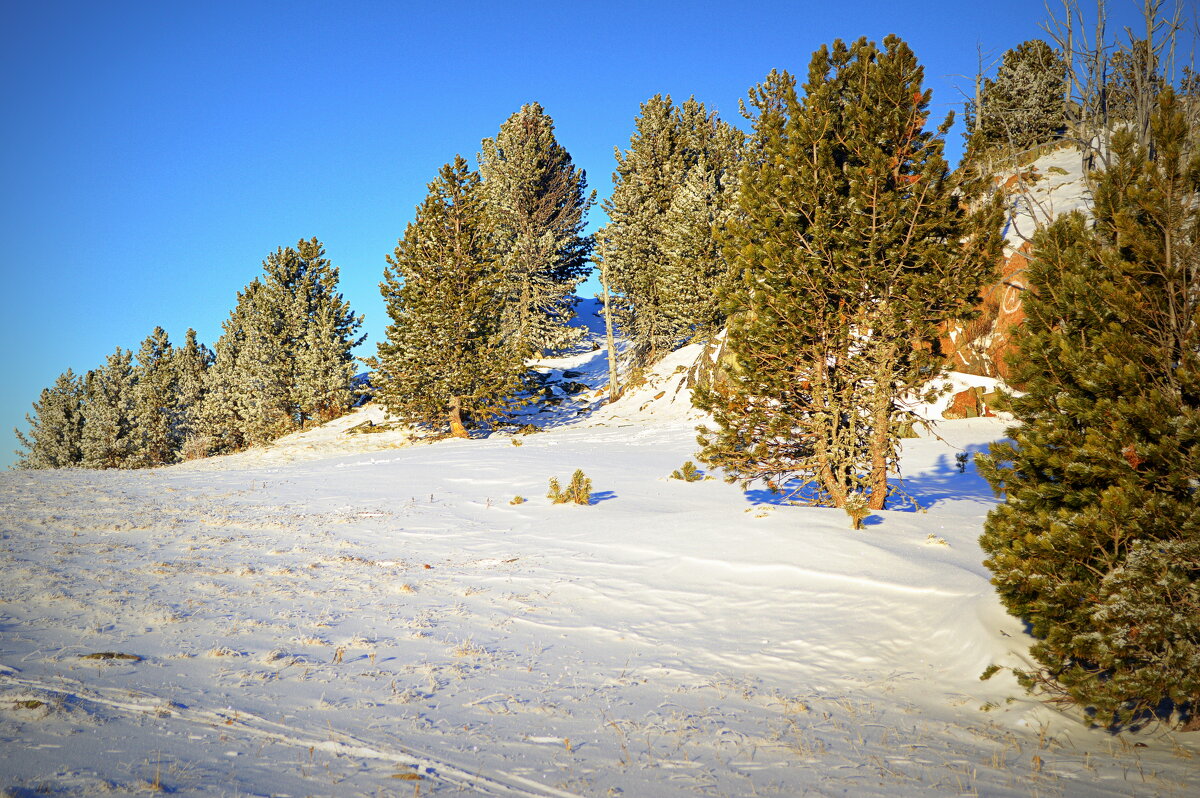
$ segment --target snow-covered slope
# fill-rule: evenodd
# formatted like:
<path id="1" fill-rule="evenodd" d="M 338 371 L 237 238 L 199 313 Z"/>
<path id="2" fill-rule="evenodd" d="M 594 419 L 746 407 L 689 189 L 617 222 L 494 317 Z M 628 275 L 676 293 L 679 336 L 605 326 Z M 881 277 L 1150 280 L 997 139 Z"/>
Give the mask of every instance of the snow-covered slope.
<path id="1" fill-rule="evenodd" d="M 1058 217 L 1077 210 L 1090 214 L 1091 204 L 1091 192 L 1084 174 L 1082 155 L 1077 148 L 1065 145 L 1038 157 L 1029 167 L 1000 174 L 1010 201 L 1010 211 L 1005 227 L 1006 256 L 1017 250 L 1034 235 L 1037 229 Z"/>
<path id="2" fill-rule="evenodd" d="M 0 476 L 0 784 L 11 796 L 129 794 L 156 788 L 180 795 L 333 795 L 685 796 L 700 795 L 1191 795 L 1200 787 L 1192 739 L 1148 733 L 1137 741 L 1109 737 L 1026 698 L 1007 672 L 980 682 L 986 666 L 1023 664 L 1029 640 L 993 595 L 975 538 L 994 499 L 971 465 L 959 473 L 954 454 L 978 451 L 1004 432 L 995 418 L 941 423 L 937 434 L 904 442 L 905 487 L 925 511 L 877 513 L 856 533 L 841 510 L 779 506 L 770 495 L 711 480 L 688 483 L 667 476 L 694 453 L 695 414 L 682 381 L 694 352 L 680 352 L 618 403 L 602 407 L 590 388 L 542 415 L 542 433 L 409 444 L 401 431 L 353 435 L 340 431 L 372 417 L 373 409 L 258 452 L 144 472 L 9 472 Z M 544 497 L 549 477 L 567 478 L 579 467 L 594 481 L 591 506 L 553 505 Z M 540 364 L 556 380 L 568 370 L 583 384 L 604 373 L 603 351 L 582 350 L 567 360 Z"/>

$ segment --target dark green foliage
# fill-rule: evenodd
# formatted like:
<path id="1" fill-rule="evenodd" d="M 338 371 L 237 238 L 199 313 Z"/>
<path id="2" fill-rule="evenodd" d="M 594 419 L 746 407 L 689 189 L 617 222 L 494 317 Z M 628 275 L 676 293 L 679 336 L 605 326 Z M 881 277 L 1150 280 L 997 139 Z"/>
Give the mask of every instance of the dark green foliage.
<path id="1" fill-rule="evenodd" d="M 581 505 L 590 505 L 592 484 L 581 469 L 577 469 L 573 474 L 568 488 L 564 491 L 556 478 L 550 478 L 549 483 L 549 491 L 547 496 L 554 504 L 573 503 Z"/>
<path id="2" fill-rule="evenodd" d="M 985 79 L 981 95 L 981 108 L 968 107 L 968 127 L 971 132 L 969 144 L 972 153 L 999 147 L 1007 151 L 1020 151 L 1053 140 L 1066 123 L 1064 99 L 1064 79 L 1066 67 L 1060 56 L 1044 41 L 1034 38 L 1005 53 L 995 79 Z"/>
<path id="3" fill-rule="evenodd" d="M 803 101 L 790 74 L 774 72 L 750 94 L 755 128 L 741 173 L 738 209 L 725 228 L 725 248 L 736 272 L 723 357 L 734 358 L 724 386 L 697 390 L 697 404 L 713 413 L 717 430 L 702 429 L 700 458 L 743 483 L 761 479 L 772 489 L 797 488 L 807 500 L 838 506 L 864 492 L 872 509 L 882 508 L 889 492 L 888 475 L 896 472 L 899 434 L 908 416 L 901 397 L 918 395 L 943 365 L 941 356 L 927 343 L 938 339 L 940 325 L 970 312 L 999 252 L 999 208 L 994 202 L 973 213 L 954 189 L 941 151 L 949 119 L 936 132 L 925 129 L 931 93 L 922 88 L 922 71 L 906 44 L 889 36 L 882 51 L 864 39 L 848 47 L 840 41 L 814 54 Z"/>
<path id="4" fill-rule="evenodd" d="M 1027 620 L 1038 640 L 1031 651 L 1043 669 L 1023 675 L 1027 682 L 1050 686 L 1096 712 L 1099 722 L 1129 722 L 1168 703 L 1176 721 L 1195 724 L 1200 693 L 1196 664 L 1200 654 L 1196 623 L 1196 555 L 1200 532 L 1197 478 L 1200 466 L 1200 158 L 1183 147 L 1189 133 L 1173 94 L 1166 90 L 1152 119 L 1153 151 L 1136 146 L 1133 131 L 1122 131 L 1113 139 L 1113 164 L 1097 186 L 1094 226 L 1077 214 L 1061 218 L 1035 236 L 1024 307 L 1027 318 L 1015 337 L 1014 378 L 1028 393 L 1010 401 L 1020 425 L 1008 431 L 1013 442 L 994 445 L 989 457 L 978 457 L 981 472 L 1007 500 L 990 512 L 981 541 L 1002 600 L 1012 613 Z"/>
<path id="5" fill-rule="evenodd" d="M 490 420 L 504 413 L 520 386 L 524 351 L 503 341 L 501 324 L 507 287 L 498 263 L 479 177 L 460 156 L 442 169 L 388 261 L 381 289 L 392 322 L 373 362 L 378 399 L 390 413 L 409 423 L 423 424 L 464 436 L 470 422 Z"/>
<path id="6" fill-rule="evenodd" d="M 717 298 L 727 282 L 728 266 L 714 236 L 731 214 L 743 135 L 692 98 L 676 108 L 669 96 L 657 95 L 642 105 L 628 150 L 618 153 L 613 195 L 603 204 L 610 222 L 596 234 L 604 279 L 611 293 L 610 306 L 621 332 L 632 341 L 635 362 L 649 363 L 696 336 L 714 332 L 724 320 Z"/>
<path id="7" fill-rule="evenodd" d="M 38 401 L 33 404 L 33 414 L 25 416 L 30 428 L 28 437 L 19 430 L 15 430 L 15 434 L 24 451 L 18 450 L 18 467 L 38 469 L 79 466 L 83 458 L 81 446 L 83 431 L 82 398 L 83 388 L 80 379 L 69 369 L 57 378 L 53 386 L 42 390 Z"/>
<path id="8" fill-rule="evenodd" d="M 588 194 L 585 173 L 574 166 L 570 155 L 555 138 L 553 122 L 537 102 L 524 106 L 503 124 L 496 138 L 483 140 L 480 161 L 482 187 L 503 286 L 502 336 L 512 345 L 533 352 L 563 348 L 578 341 L 584 329 L 567 325 L 574 316 L 575 288 L 590 271 L 591 236 L 583 235 L 586 213 L 594 202 L 595 193 Z"/>

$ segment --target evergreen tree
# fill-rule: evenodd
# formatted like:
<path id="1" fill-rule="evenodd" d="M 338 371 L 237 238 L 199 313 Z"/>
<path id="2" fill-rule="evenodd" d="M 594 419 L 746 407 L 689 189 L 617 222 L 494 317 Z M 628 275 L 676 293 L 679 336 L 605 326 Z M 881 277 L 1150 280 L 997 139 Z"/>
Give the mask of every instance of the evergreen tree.
<path id="1" fill-rule="evenodd" d="M 992 202 L 973 215 L 954 190 L 942 152 L 948 118 L 936 132 L 925 130 L 930 93 L 922 88 L 922 71 L 908 46 L 890 35 L 882 51 L 863 38 L 848 47 L 839 41 L 814 53 L 802 101 L 789 74 L 774 72 L 751 93 L 755 128 L 740 179 L 738 211 L 726 226 L 726 249 L 738 275 L 726 347 L 736 360 L 728 389 L 698 391 L 698 404 L 712 412 L 718 429 L 702 430 L 700 458 L 744 483 L 760 479 L 773 489 L 795 489 L 814 502 L 842 507 L 865 498 L 870 509 L 883 508 L 897 461 L 899 430 L 908 417 L 902 398 L 919 394 L 943 365 L 927 342 L 936 340 L 942 324 L 969 311 L 993 268 L 999 245 L 999 207 Z"/>
<path id="2" fill-rule="evenodd" d="M 505 341 L 502 334 L 503 299 L 510 287 L 499 265 L 480 179 L 460 155 L 452 163 L 443 166 L 391 256 L 380 287 L 392 322 L 372 364 L 375 368 L 376 397 L 390 413 L 410 423 L 425 424 L 464 437 L 472 420 L 484 420 L 501 414 L 519 386 L 524 367 L 522 350 Z"/>
<path id="3" fill-rule="evenodd" d="M 310 424 L 328 420 L 345 412 L 354 404 L 351 385 L 355 369 L 351 350 L 364 339 L 354 337 L 362 322 L 337 289 L 339 270 L 331 265 L 319 240 L 300 240 L 296 247 L 279 248 L 263 262 L 263 273 L 238 294 L 238 303 L 223 327 L 223 335 L 217 344 L 214 365 L 207 371 L 202 425 L 214 451 L 225 451 L 265 443 Z"/>
<path id="4" fill-rule="evenodd" d="M 172 366 L 176 391 L 172 417 L 172 427 L 185 457 L 203 453 L 194 451 L 195 443 L 201 431 L 201 415 L 205 392 L 205 376 L 213 361 L 213 355 L 207 347 L 198 342 L 195 330 L 188 328 L 183 346 L 175 348 L 172 355 Z"/>
<path id="5" fill-rule="evenodd" d="M 736 187 L 733 178 L 742 141 L 741 134 L 692 98 L 676 108 L 669 96 L 657 95 L 642 105 L 628 151 L 616 151 L 617 167 L 613 175 L 614 191 L 604 205 L 610 222 L 596 234 L 605 283 L 612 292 L 611 309 L 623 333 L 633 342 L 635 361 L 651 362 L 690 339 L 699 330 L 709 330 L 721 320 L 710 298 L 720 292 L 727 269 L 712 236 L 714 228 L 725 222 Z"/>
<path id="6" fill-rule="evenodd" d="M 1028 276 L 1033 288 L 1022 301 L 1027 320 L 1015 336 L 1014 378 L 1027 392 L 1012 403 L 1020 425 L 1009 430 L 1012 442 L 994 445 L 980 468 L 1006 500 L 989 514 L 981 542 L 1001 598 L 1012 613 L 1027 620 L 1038 639 L 1031 652 L 1043 668 L 1021 674 L 1027 685 L 1041 684 L 1097 711 L 1101 722 L 1134 720 L 1144 711 L 1174 711 L 1176 721 L 1200 728 L 1200 633 L 1196 610 L 1200 569 L 1200 513 L 1196 479 L 1200 465 L 1200 157 L 1186 148 L 1188 126 L 1171 90 L 1165 90 L 1151 122 L 1152 148 L 1136 145 L 1136 130 L 1122 130 L 1113 138 L 1113 166 L 1099 179 L 1092 225 L 1078 214 L 1062 217 L 1036 235 Z"/>
<path id="7" fill-rule="evenodd" d="M 502 125 L 496 138 L 483 140 L 480 161 L 483 193 L 505 288 L 502 335 L 515 346 L 532 351 L 560 349 L 579 340 L 584 330 L 567 325 L 574 316 L 575 288 L 590 271 L 591 236 L 583 235 L 586 213 L 594 202 L 595 192 L 587 194 L 586 173 L 574 166 L 570 155 L 555 139 L 553 122 L 538 103 L 523 106 Z"/>
<path id="8" fill-rule="evenodd" d="M 154 466 L 175 462 L 181 444 L 174 421 L 176 398 L 176 376 L 174 366 L 174 351 L 167 334 L 161 327 L 157 328 L 144 340 L 138 353 L 133 392 L 134 405 L 135 443 L 141 465 Z"/>
<path id="9" fill-rule="evenodd" d="M 970 148 L 973 153 L 995 147 L 1019 151 L 1053 140 L 1066 122 L 1063 94 L 1063 84 L 1066 66 L 1060 55 L 1039 38 L 1025 42 L 1005 53 L 995 79 L 984 79 L 979 108 L 968 106 L 968 127 L 971 131 Z"/>
<path id="10" fill-rule="evenodd" d="M 83 455 L 81 449 L 83 430 L 82 397 L 81 380 L 69 369 L 57 378 L 53 386 L 42 390 L 38 401 L 33 404 L 33 415 L 25 415 L 30 428 L 28 437 L 19 430 L 15 430 L 16 438 L 25 451 L 18 450 L 18 467 L 33 469 L 62 468 L 81 465 Z"/>
<path id="11" fill-rule="evenodd" d="M 107 359 L 105 365 L 88 373 L 84 382 L 82 447 L 82 466 L 99 469 L 138 467 L 141 453 L 135 427 L 135 395 L 136 377 L 132 363 L 132 351 L 118 348 Z"/>
<path id="12" fill-rule="evenodd" d="M 256 309 L 254 298 L 262 284 L 256 279 L 237 294 L 237 303 L 222 326 L 222 334 L 216 343 L 212 366 L 205 372 L 202 404 L 198 415 L 200 439 L 196 446 L 204 455 L 237 451 L 249 445 L 243 421 L 243 394 L 242 375 L 249 360 L 241 355 L 247 338 L 248 319 Z"/>

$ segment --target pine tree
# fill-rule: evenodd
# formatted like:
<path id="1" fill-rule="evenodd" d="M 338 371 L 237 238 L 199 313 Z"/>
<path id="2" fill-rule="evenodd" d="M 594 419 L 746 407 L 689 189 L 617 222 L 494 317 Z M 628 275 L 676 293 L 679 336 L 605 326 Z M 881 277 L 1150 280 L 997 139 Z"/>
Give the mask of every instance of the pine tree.
<path id="1" fill-rule="evenodd" d="M 222 326 L 222 334 L 216 343 L 212 365 L 204 374 L 203 399 L 198 415 L 198 438 L 195 448 L 204 455 L 237 451 L 249 445 L 245 432 L 242 406 L 244 389 L 241 384 L 242 365 L 249 361 L 241 355 L 247 336 L 248 317 L 255 311 L 254 296 L 262 285 L 256 279 L 238 293 L 236 305 Z"/>
<path id="2" fill-rule="evenodd" d="M 871 510 L 884 507 L 897 463 L 899 432 L 908 415 L 902 398 L 919 394 L 941 367 L 941 360 L 926 342 L 936 340 L 940 325 L 969 311 L 999 252 L 999 208 L 993 203 L 972 215 L 954 190 L 941 149 L 950 118 L 935 132 L 924 130 L 931 94 L 921 87 L 922 71 L 908 46 L 890 35 L 882 52 L 863 38 L 848 47 L 839 41 L 814 53 L 802 101 L 789 74 L 774 72 L 751 93 L 755 128 L 741 175 L 738 210 L 727 226 L 726 248 L 738 274 L 726 347 L 736 360 L 728 389 L 698 391 L 698 405 L 713 412 L 717 430 L 702 430 L 700 457 L 743 483 L 756 480 L 822 504 L 844 507 L 864 493 Z"/>
<path id="3" fill-rule="evenodd" d="M 583 234 L 586 214 L 594 202 L 595 192 L 587 194 L 586 173 L 574 166 L 570 155 L 555 139 L 553 122 L 538 103 L 525 105 L 502 125 L 496 139 L 484 139 L 479 161 L 484 198 L 505 287 L 502 334 L 512 345 L 532 351 L 561 349 L 578 341 L 584 330 L 567 325 L 574 316 L 575 288 L 588 274 L 592 238 Z"/>
<path id="4" fill-rule="evenodd" d="M 175 462 L 181 444 L 174 422 L 177 387 L 175 383 L 174 350 L 164 329 L 158 326 L 143 342 L 138 354 L 133 393 L 134 407 L 135 443 L 141 465 L 154 466 Z"/>
<path id="5" fill-rule="evenodd" d="M 172 366 L 176 388 L 175 401 L 172 413 L 172 425 L 175 437 L 180 442 L 181 454 L 185 457 L 203 455 L 203 448 L 198 441 L 201 431 L 201 414 L 205 393 L 205 376 L 213 361 L 213 355 L 207 347 L 198 342 L 195 330 L 188 328 L 183 346 L 174 349 Z"/>
<path id="6" fill-rule="evenodd" d="M 736 186 L 733 180 L 743 136 L 693 98 L 676 108 L 669 96 L 656 95 L 642 105 L 628 151 L 616 151 L 617 167 L 613 175 L 614 191 L 604 205 L 610 221 L 596 236 L 605 284 L 612 293 L 610 305 L 621 331 L 633 342 L 633 360 L 647 364 L 722 321 L 712 297 L 719 293 L 728 270 L 712 236 L 728 215 Z"/>
<path id="7" fill-rule="evenodd" d="M 33 415 L 25 415 L 30 428 L 28 437 L 19 430 L 15 430 L 16 438 L 24 450 L 18 450 L 18 467 L 33 469 L 64 468 L 81 465 L 82 459 L 81 447 L 83 430 L 82 399 L 82 381 L 68 368 L 50 388 L 43 389 L 37 402 L 33 403 Z"/>
<path id="8" fill-rule="evenodd" d="M 337 289 L 339 270 L 331 265 L 319 240 L 300 240 L 296 247 L 279 248 L 263 262 L 263 273 L 238 294 L 237 304 L 223 328 L 223 334 L 217 345 L 213 367 L 207 371 L 203 427 L 213 451 L 227 451 L 268 442 L 295 430 L 339 416 L 353 406 L 352 384 L 355 368 L 351 350 L 364 339 L 354 337 L 362 322 Z"/>
<path id="9" fill-rule="evenodd" d="M 96 469 L 127 468 L 137 467 L 142 459 L 135 426 L 135 395 L 136 377 L 132 362 L 132 351 L 118 348 L 107 359 L 105 365 L 88 373 L 84 381 L 84 398 L 82 407 L 83 427 L 81 446 L 83 466 Z"/>
<path id="10" fill-rule="evenodd" d="M 502 334 L 503 301 L 509 287 L 499 264 L 479 176 L 459 155 L 428 186 L 429 192 L 388 261 L 380 288 L 392 322 L 374 360 L 376 397 L 390 413 L 409 423 L 423 424 L 466 437 L 468 425 L 501 415 L 518 389 L 524 368 L 522 350 L 505 341 Z"/>
<path id="11" fill-rule="evenodd" d="M 1188 126 L 1171 90 L 1165 90 L 1151 122 L 1152 148 L 1138 147 L 1135 130 L 1121 130 L 1112 141 L 1113 166 L 1099 179 L 1092 225 L 1077 213 L 1061 218 L 1035 236 L 1024 308 L 1027 319 L 1015 336 L 1014 377 L 1027 391 L 1012 404 L 1020 425 L 1009 430 L 1012 443 L 996 444 L 980 468 L 1006 500 L 989 514 L 981 542 L 1001 598 L 1011 613 L 1027 620 L 1037 641 L 1030 651 L 1042 667 L 1022 674 L 1027 685 L 1043 685 L 1095 710 L 1099 722 L 1135 721 L 1141 712 L 1162 711 L 1184 725 L 1200 726 L 1200 640 L 1195 603 L 1200 572 L 1200 505 L 1195 487 L 1200 461 L 1200 154 L 1187 150 Z"/>
<path id="12" fill-rule="evenodd" d="M 972 153 L 998 147 L 1008 150 L 1019 151 L 1053 140 L 1066 122 L 1063 94 L 1063 83 L 1066 66 L 1061 57 L 1044 41 L 1036 39 L 1024 42 L 1006 53 L 994 79 L 984 79 L 979 109 L 972 103 L 968 109 L 968 127 L 972 130 L 969 146 Z"/>

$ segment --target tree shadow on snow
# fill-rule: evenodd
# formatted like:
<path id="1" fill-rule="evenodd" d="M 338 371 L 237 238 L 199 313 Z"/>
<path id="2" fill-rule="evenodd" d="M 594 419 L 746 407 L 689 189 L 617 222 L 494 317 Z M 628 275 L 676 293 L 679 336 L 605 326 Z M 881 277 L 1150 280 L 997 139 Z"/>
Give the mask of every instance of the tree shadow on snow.
<path id="1" fill-rule="evenodd" d="M 589 506 L 597 504 L 617 498 L 617 494 L 613 491 L 598 491 L 590 493 Z"/>
<path id="2" fill-rule="evenodd" d="M 953 453 L 940 455 L 933 468 L 910 477 L 905 477 L 893 483 L 899 492 L 889 499 L 887 510 L 914 512 L 919 509 L 927 509 L 943 501 L 968 501 L 990 505 L 998 502 L 989 484 L 978 472 L 973 461 L 976 454 L 987 452 L 989 444 L 971 444 L 964 450 L 968 455 L 965 471 L 960 472 Z M 754 505 L 792 506 L 801 505 L 819 506 L 819 492 L 814 485 L 795 480 L 784 485 L 778 493 L 765 488 L 752 488 L 744 491 L 745 500 Z M 872 515 L 863 520 L 863 526 L 874 526 L 883 523 L 882 516 Z"/>
<path id="3" fill-rule="evenodd" d="M 906 502 L 903 494 L 888 503 L 896 505 L 888 509 L 905 510 L 914 510 L 913 501 L 919 508 L 929 508 L 943 501 L 968 501 L 980 504 L 993 505 L 999 502 L 990 485 L 979 473 L 974 462 L 975 455 L 987 452 L 990 444 L 971 444 L 963 450 L 969 455 L 964 471 L 960 472 L 953 453 L 939 455 L 934 467 L 913 476 L 904 478 L 897 483 L 901 492 L 911 498 Z"/>

